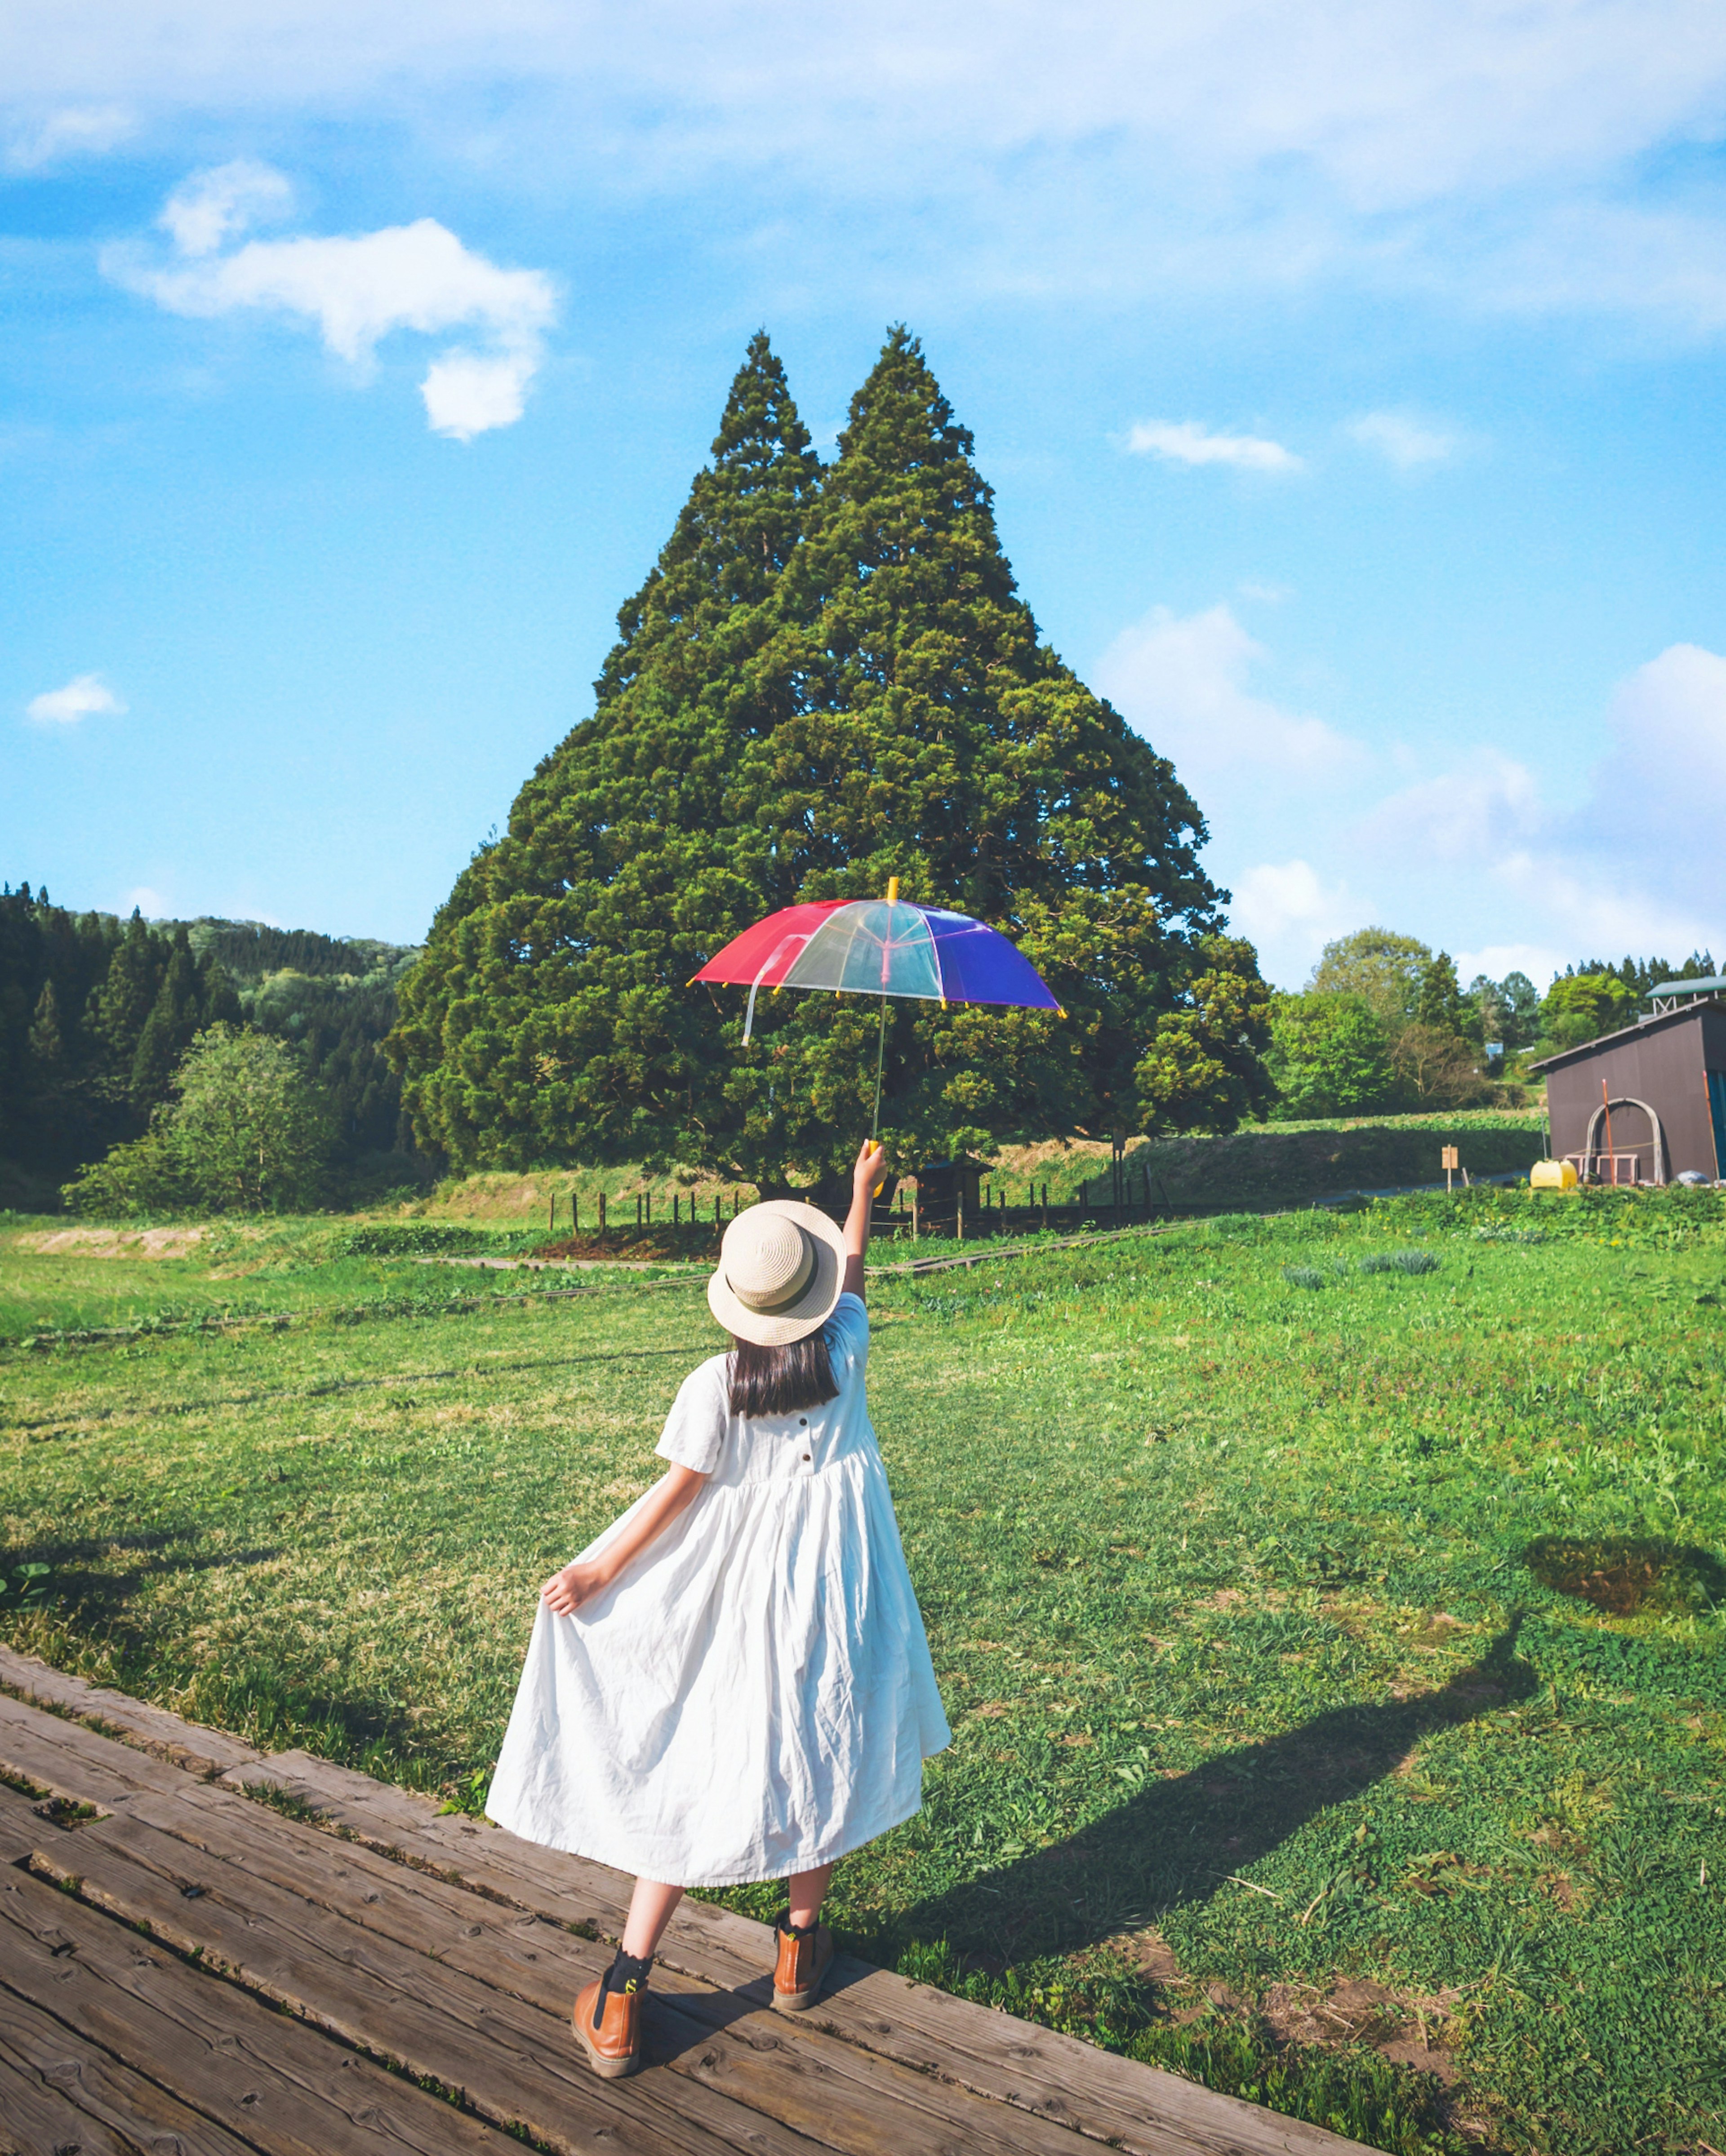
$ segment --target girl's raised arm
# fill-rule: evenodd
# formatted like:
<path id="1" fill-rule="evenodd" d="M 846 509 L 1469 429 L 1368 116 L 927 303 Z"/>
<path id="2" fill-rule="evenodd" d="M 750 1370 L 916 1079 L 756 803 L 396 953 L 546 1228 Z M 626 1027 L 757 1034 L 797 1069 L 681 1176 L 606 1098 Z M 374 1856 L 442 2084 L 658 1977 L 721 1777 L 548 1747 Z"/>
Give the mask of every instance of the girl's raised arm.
<path id="1" fill-rule="evenodd" d="M 873 1197 L 882 1177 L 885 1163 L 884 1148 L 873 1139 L 864 1142 L 854 1168 L 852 1199 L 844 1230 L 845 1258 L 842 1291 L 865 1299 L 865 1260 L 870 1238 Z"/>

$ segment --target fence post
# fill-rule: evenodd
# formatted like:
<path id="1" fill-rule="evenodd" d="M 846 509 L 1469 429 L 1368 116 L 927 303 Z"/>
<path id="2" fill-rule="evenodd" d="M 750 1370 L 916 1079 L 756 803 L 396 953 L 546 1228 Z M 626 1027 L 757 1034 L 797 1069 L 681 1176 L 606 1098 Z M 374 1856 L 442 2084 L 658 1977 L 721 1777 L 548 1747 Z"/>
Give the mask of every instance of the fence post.
<path id="1" fill-rule="evenodd" d="M 601 1234 L 604 1233 L 606 1227 L 606 1220 L 607 1202 L 605 1194 L 602 1191 L 598 1198 L 598 1219 Z"/>
<path id="2" fill-rule="evenodd" d="M 579 1218 L 578 1210 L 578 1194 L 573 1190 L 570 1194 L 572 1219 L 572 1235 L 578 1230 Z"/>
<path id="3" fill-rule="evenodd" d="M 635 1196 L 636 1223 L 638 1228 L 643 1224 L 643 1199 L 642 1195 L 639 1191 Z"/>
<path id="4" fill-rule="evenodd" d="M 920 1186 L 914 1183 L 912 1186 L 912 1236 L 914 1243 L 919 1238 L 919 1212 L 918 1206 Z"/>
<path id="5" fill-rule="evenodd" d="M 957 1202 L 956 1228 L 956 1240 L 962 1241 L 965 1239 L 965 1226 L 963 1188 L 963 1178 L 959 1182 Z"/>
<path id="6" fill-rule="evenodd" d="M 674 1226 L 680 1224 L 681 1219 L 681 1195 L 674 1193 Z"/>

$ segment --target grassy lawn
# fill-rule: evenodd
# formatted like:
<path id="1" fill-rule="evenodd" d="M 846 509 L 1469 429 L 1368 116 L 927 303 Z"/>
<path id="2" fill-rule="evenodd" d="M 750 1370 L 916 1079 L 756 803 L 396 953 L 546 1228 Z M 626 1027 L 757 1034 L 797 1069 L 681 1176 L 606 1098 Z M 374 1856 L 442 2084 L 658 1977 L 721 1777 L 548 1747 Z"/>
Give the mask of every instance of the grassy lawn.
<path id="1" fill-rule="evenodd" d="M 1726 2147 L 1726 1788 L 1721 1615 L 1726 1609 L 1726 1206 L 1712 1193 L 1563 1199 L 1482 1191 L 1262 1222 L 1243 1217 L 873 1287 L 872 1400 L 956 1741 L 929 1771 L 921 1817 L 840 1867 L 833 1914 L 863 1953 L 1413 2155 L 1477 2147 L 1585 2156 Z M 0 1237 L 0 1625 L 18 1646 L 272 1744 L 302 1743 L 470 1804 L 482 1792 L 512 1693 L 537 1582 L 648 1484 L 660 1422 L 685 1371 L 719 1344 L 695 1276 L 588 1274 L 583 1296 L 506 1301 L 537 1276 L 469 1273 L 352 1245 L 326 1221 L 152 1258 L 39 1253 Z M 240 1306 L 290 1315 L 289 1324 L 26 1348 L 68 1327 Z M 766 1914 L 765 1888 L 727 1897 Z"/>

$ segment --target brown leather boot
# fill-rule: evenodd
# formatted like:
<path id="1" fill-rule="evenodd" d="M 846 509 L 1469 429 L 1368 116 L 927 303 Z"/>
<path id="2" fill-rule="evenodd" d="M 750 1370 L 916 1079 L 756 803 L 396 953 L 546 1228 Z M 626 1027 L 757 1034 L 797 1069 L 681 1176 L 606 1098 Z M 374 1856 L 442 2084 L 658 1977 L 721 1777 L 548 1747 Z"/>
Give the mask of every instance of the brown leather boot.
<path id="1" fill-rule="evenodd" d="M 615 1965 L 585 1987 L 578 1994 L 572 2015 L 573 2030 L 583 2044 L 594 2072 L 604 2078 L 620 2078 L 634 2073 L 640 2068 L 642 2017 L 646 1992 L 645 1976 L 622 1975 Z"/>
<path id="2" fill-rule="evenodd" d="M 778 1956 L 774 1978 L 773 2006 L 784 2012 L 803 2011 L 816 2001 L 835 1953 L 834 1943 L 828 1928 L 819 1924 L 803 1933 L 793 1933 L 787 1918 L 777 1926 Z"/>

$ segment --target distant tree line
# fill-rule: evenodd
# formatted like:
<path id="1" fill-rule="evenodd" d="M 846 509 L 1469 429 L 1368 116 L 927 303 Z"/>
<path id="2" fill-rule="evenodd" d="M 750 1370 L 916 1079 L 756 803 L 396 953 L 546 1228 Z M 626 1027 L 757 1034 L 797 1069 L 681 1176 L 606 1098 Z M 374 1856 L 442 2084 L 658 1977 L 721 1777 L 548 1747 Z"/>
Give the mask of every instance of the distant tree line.
<path id="1" fill-rule="evenodd" d="M 1583 962 L 1555 978 L 1544 996 L 1526 974 L 1514 970 L 1498 981 L 1479 973 L 1463 988 L 1451 957 L 1412 937 L 1372 927 L 1328 944 L 1303 992 L 1273 998 L 1267 1065 L 1277 1096 L 1272 1117 L 1294 1120 L 1485 1105 L 1542 1058 L 1634 1022 L 1649 991 L 1666 980 L 1713 976 L 1713 961 L 1708 952 L 1694 952 L 1678 968 L 1661 958 Z"/>
<path id="2" fill-rule="evenodd" d="M 402 1153 L 409 1141 L 402 1117 L 399 1083 L 380 1050 L 396 1016 L 394 985 L 414 955 L 395 946 L 213 919 L 154 924 L 94 911 L 70 911 L 28 885 L 0 887 L 0 1164 L 37 1200 L 79 1168 L 145 1135 L 172 1096 L 175 1077 L 194 1041 L 213 1028 L 254 1032 L 279 1041 L 310 1088 L 326 1132 L 326 1161 L 336 1180 Z"/>

